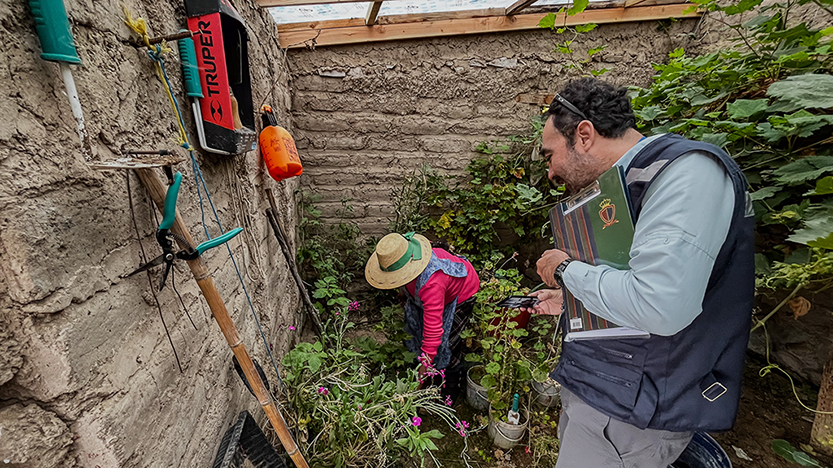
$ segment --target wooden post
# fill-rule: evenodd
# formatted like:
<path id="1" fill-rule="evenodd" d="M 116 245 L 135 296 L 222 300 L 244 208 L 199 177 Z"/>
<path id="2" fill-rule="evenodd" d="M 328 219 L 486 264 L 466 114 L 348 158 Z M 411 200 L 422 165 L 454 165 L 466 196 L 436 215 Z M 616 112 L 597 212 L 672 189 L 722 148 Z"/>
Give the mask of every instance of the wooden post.
<path id="1" fill-rule="evenodd" d="M 826 414 L 816 413 L 811 433 L 811 446 L 816 450 L 829 456 L 833 454 L 833 414 Z M 825 412 L 833 412 L 833 355 L 832 353 L 824 369 L 818 395 L 817 411 Z"/>
<path id="2" fill-rule="evenodd" d="M 308 468 L 308 465 L 287 427 L 283 418 L 255 368 L 252 360 L 241 339 L 221 297 L 201 258 L 187 262 L 198 285 L 210 309 L 233 353 L 236 357 L 258 401 L 263 408 L 282 445 L 298 468 Z M 136 169 L 136 173 L 149 192 L 160 211 L 163 211 L 164 203 L 167 189 L 151 169 Z M 170 231 L 180 236 L 193 246 L 196 245 L 187 230 L 177 209 L 175 222 Z M 181 249 L 189 246 L 180 244 Z"/>

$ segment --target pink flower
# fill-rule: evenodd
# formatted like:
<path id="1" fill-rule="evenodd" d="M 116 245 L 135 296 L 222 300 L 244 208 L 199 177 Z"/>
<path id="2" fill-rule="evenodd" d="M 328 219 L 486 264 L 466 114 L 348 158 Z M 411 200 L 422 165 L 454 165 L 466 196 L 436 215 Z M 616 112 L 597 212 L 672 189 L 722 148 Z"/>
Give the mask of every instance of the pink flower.
<path id="1" fill-rule="evenodd" d="M 296 327 L 295 326 L 291 326 L 291 325 L 287 328 L 291 331 L 297 330 L 296 329 Z"/>
<path id="2" fill-rule="evenodd" d="M 466 437 L 466 433 L 465 431 L 469 426 L 469 424 L 465 421 L 461 421 L 457 423 L 456 423 L 455 427 L 459 430 L 456 430 L 461 437 Z"/>
<path id="3" fill-rule="evenodd" d="M 318 389 L 318 393 L 322 395 L 328 395 L 329 391 L 327 388 L 323 387 L 319 387 Z"/>
<path id="4" fill-rule="evenodd" d="M 447 397 L 446 395 L 445 404 L 448 406 L 452 406 L 453 404 L 453 402 L 449 394 Z"/>
<path id="5" fill-rule="evenodd" d="M 420 426 L 422 420 L 420 417 L 416 417 L 416 416 L 412 418 L 412 425 L 416 427 Z"/>
<path id="6" fill-rule="evenodd" d="M 525 452 L 525 453 L 530 454 L 531 452 L 529 445 L 524 448 Z"/>
<path id="7" fill-rule="evenodd" d="M 351 301 L 348 307 L 348 311 L 351 312 L 355 312 L 359 310 L 360 308 L 360 303 L 357 301 Z"/>

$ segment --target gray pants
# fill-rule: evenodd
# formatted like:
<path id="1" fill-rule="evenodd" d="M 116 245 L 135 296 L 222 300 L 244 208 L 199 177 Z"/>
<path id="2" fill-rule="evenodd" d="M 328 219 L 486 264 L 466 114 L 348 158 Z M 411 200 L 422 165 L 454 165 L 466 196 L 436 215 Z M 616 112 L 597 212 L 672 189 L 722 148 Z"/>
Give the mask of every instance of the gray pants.
<path id="1" fill-rule="evenodd" d="M 563 410 L 561 414 L 558 430 L 561 445 L 556 468 L 666 468 L 677 459 L 687 446 L 693 436 L 693 432 L 674 432 L 650 429 L 642 430 L 632 425 L 611 418 L 596 410 L 562 387 L 561 394 Z"/>

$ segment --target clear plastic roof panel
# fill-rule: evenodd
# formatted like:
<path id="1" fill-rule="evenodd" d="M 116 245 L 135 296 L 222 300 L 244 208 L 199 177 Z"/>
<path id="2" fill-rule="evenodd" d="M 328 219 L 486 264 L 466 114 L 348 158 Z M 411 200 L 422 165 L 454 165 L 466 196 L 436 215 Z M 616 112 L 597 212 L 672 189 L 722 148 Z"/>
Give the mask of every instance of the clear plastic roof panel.
<path id="1" fill-rule="evenodd" d="M 278 24 L 320 21 L 345 19 L 360 18 L 364 18 L 366 15 L 371 2 L 362 2 L 358 3 L 319 4 L 311 5 L 269 8 L 269 12 Z"/>
<path id="2" fill-rule="evenodd" d="M 513 0 L 402 0 L 388 1 L 383 3 L 379 13 L 379 16 L 449 12 L 495 8 L 505 8 L 513 3 Z"/>
<path id="3" fill-rule="evenodd" d="M 282 24 L 360 18 L 365 18 L 371 2 L 323 4 L 269 8 L 270 13 L 277 23 Z M 386 16 L 412 14 L 421 14 L 478 10 L 494 8 L 506 8 L 513 4 L 515 0 L 390 0 L 383 3 L 378 16 Z M 572 0 L 538 0 L 533 6 L 567 5 L 572 3 Z M 590 0 L 591 4 L 608 0 Z"/>

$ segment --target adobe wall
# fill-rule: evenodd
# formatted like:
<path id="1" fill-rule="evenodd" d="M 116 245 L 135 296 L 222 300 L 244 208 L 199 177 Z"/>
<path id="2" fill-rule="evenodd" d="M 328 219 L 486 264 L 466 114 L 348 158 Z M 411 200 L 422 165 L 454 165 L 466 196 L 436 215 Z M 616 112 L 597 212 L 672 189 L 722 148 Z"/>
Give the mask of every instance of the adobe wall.
<path id="1" fill-rule="evenodd" d="M 478 154 L 473 149 L 481 142 L 530 133 L 530 118 L 541 110 L 536 100 L 555 91 L 578 73 L 567 68 L 565 55 L 555 51 L 558 43 L 570 38 L 547 30 L 524 31 L 327 47 L 312 50 L 290 49 L 289 54 L 293 93 L 292 112 L 296 140 L 305 166 L 303 186 L 323 196 L 322 210 L 324 219 L 334 223 L 343 198 L 353 199 L 353 217 L 365 234 L 378 235 L 385 233 L 392 210 L 390 191 L 401 184 L 403 178 L 424 162 L 453 174 L 460 171 Z M 697 19 L 670 23 L 651 22 L 604 25 L 578 39 L 574 45 L 580 60 L 588 49 L 608 43 L 608 48 L 594 57 L 591 69 L 613 69 L 603 77 L 621 85 L 648 85 L 653 71 L 650 63 L 662 61 L 670 51 L 688 41 L 687 34 L 697 25 Z"/>
<path id="2" fill-rule="evenodd" d="M 170 284 L 156 295 L 184 370 L 180 374 L 151 292 L 158 284 L 158 271 L 154 271 L 154 288 L 145 276 L 122 277 L 140 265 L 140 249 L 128 199 L 125 171 L 100 172 L 86 166 L 57 65 L 40 60 L 40 45 L 26 1 L 0 0 L 0 112 L 3 116 L 0 135 L 0 460 L 20 467 L 209 467 L 224 431 L 246 407 L 258 418 L 262 412 L 232 369 L 230 351 L 185 263 L 175 267 L 176 286 L 198 330 L 191 327 Z M 97 157 L 108 160 L 124 149 L 171 149 L 188 158 L 177 146 L 174 115 L 145 50 L 129 44 L 134 37 L 123 21 L 122 0 L 65 0 L 82 64 L 72 69 Z M 243 227 L 245 232 L 229 243 L 278 360 L 293 336 L 280 324 L 297 324 L 298 292 L 262 211 L 268 206 L 263 189 L 275 189 L 285 229 L 294 230 L 294 180 L 276 184 L 264 173 L 257 151 L 235 157 L 197 156 L 224 228 Z M 288 125 L 289 89 L 273 20 L 249 1 L 232 0 L 248 24 L 254 106 L 265 100 L 277 110 L 279 120 Z M 272 376 L 264 348 L 226 248 L 207 251 L 205 262 L 247 346 Z M 171 34 L 185 26 L 182 1 L 126 0 L 131 13 L 148 20 L 152 34 Z M 158 222 L 138 178 L 130 174 L 130 193 L 143 248 L 150 258 L 161 253 L 153 237 Z M 191 163 L 187 161 L 175 167 L 185 175 L 178 207 L 196 242 L 205 241 Z M 186 112 L 177 52 L 168 56 L 167 72 Z M 185 123 L 194 141 L 197 137 L 189 111 Z M 219 233 L 206 206 L 209 229 L 215 237 Z"/>

